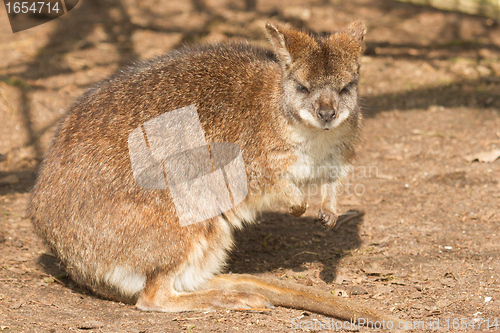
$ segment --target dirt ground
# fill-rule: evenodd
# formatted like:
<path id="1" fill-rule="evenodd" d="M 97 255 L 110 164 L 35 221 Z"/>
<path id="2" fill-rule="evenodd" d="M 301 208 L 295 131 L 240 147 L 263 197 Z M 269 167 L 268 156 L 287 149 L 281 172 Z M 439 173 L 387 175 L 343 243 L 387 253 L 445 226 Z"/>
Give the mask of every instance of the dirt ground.
<path id="1" fill-rule="evenodd" d="M 241 0 L 142 1 L 136 0 L 81 0 L 79 6 L 61 18 L 19 34 L 0 34 L 0 332 L 291 332 L 299 321 L 305 331 L 322 331 L 308 325 L 326 317 L 302 311 L 280 308 L 267 311 L 224 311 L 171 314 L 139 312 L 132 306 L 100 299 L 68 279 L 34 233 L 25 211 L 35 172 L 65 108 L 86 89 L 121 67 L 187 44 L 242 38 L 267 46 L 262 28 L 267 20 L 320 31 L 335 30 L 354 20 L 363 20 L 368 27 L 366 54 L 362 61 L 361 96 L 366 120 L 354 171 L 341 199 L 341 212 L 363 211 L 365 215 L 352 218 L 338 230 L 325 230 L 317 220 L 318 199 L 312 196 L 306 216 L 299 218 L 288 216 L 283 208 L 262 215 L 256 224 L 236 234 L 237 244 L 226 270 L 239 273 L 265 273 L 324 289 L 407 320 L 412 331 L 500 331 L 500 162 L 468 162 L 469 155 L 500 150 L 500 31 L 498 21 L 385 0 L 258 0 L 255 8 Z"/>

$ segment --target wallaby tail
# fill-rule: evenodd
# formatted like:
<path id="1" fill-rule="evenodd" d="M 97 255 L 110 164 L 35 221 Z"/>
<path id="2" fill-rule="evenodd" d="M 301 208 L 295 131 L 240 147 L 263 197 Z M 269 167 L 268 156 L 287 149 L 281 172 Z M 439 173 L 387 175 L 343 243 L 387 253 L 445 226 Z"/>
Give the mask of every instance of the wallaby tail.
<path id="1" fill-rule="evenodd" d="M 229 274 L 218 276 L 210 282 L 209 288 L 256 293 L 265 296 L 272 305 L 305 310 L 329 316 L 342 320 L 351 321 L 361 325 L 370 326 L 380 328 L 397 328 L 402 322 L 398 319 L 382 314 L 375 310 L 367 308 L 349 301 L 343 298 L 324 291 L 290 282 L 281 280 L 263 277 L 244 274 Z"/>

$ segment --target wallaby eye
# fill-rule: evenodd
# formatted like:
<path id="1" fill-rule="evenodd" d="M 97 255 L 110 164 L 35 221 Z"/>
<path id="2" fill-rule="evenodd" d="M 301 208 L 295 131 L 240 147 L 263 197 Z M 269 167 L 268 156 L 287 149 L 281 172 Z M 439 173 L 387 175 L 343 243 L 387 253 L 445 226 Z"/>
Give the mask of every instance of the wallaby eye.
<path id="1" fill-rule="evenodd" d="M 350 92 L 354 84 L 352 81 L 351 83 L 347 84 L 340 92 L 341 95 L 346 94 Z"/>
<path id="2" fill-rule="evenodd" d="M 349 93 L 351 88 L 351 84 L 349 84 L 343 88 L 340 92 L 341 95 Z"/>
<path id="3" fill-rule="evenodd" d="M 309 90 L 305 87 L 299 83 L 297 83 L 296 88 L 297 91 L 301 93 L 309 93 Z"/>

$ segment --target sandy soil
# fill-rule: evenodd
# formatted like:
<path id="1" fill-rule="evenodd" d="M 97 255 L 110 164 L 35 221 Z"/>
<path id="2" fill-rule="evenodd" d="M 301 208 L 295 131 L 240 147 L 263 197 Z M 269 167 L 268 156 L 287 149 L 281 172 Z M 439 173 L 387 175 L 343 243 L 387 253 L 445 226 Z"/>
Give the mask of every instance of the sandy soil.
<path id="1" fill-rule="evenodd" d="M 500 331 L 500 161 L 485 163 L 467 161 L 467 156 L 500 148 L 500 31 L 498 21 L 384 0 L 278 0 L 257 1 L 256 9 L 248 9 L 242 0 L 142 1 L 113 1 L 83 0 L 69 15 L 21 33 L 0 35 L 0 332 L 272 332 L 293 332 L 294 318 L 305 323 L 327 318 L 303 311 L 279 308 L 268 311 L 224 311 L 171 314 L 138 312 L 134 307 L 100 299 L 69 280 L 33 232 L 25 210 L 35 172 L 65 108 L 86 89 L 119 68 L 187 44 L 242 38 L 267 46 L 262 26 L 268 20 L 321 31 L 332 31 L 354 20 L 363 20 L 369 28 L 366 53 L 363 59 L 361 90 L 366 119 L 355 170 L 341 198 L 341 211 L 357 210 L 365 213 L 335 231 L 324 229 L 316 218 L 318 199 L 312 197 L 307 215 L 298 219 L 287 215 L 282 207 L 263 215 L 256 224 L 236 234 L 237 245 L 226 270 L 241 273 L 267 273 L 337 293 L 364 305 L 390 312 L 428 331 L 439 319 L 439 331 Z"/>

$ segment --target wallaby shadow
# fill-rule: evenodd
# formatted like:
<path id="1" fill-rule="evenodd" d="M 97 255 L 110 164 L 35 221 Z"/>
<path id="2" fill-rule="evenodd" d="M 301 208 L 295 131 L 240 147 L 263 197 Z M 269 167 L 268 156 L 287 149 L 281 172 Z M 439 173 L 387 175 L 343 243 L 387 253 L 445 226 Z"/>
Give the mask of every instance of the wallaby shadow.
<path id="1" fill-rule="evenodd" d="M 41 267 L 44 273 L 50 275 L 54 277 L 62 277 L 65 273 L 65 271 L 61 268 L 59 263 L 57 259 L 52 255 L 46 253 L 42 253 L 36 260 L 37 264 Z"/>
<path id="2" fill-rule="evenodd" d="M 353 250 L 359 248 L 361 244 L 360 229 L 364 219 L 360 216 L 341 224 L 338 229 L 327 229 L 316 219 L 309 217 L 296 218 L 284 213 L 274 212 L 265 212 L 256 223 L 235 233 L 235 241 L 236 245 L 228 264 L 228 270 L 234 273 L 261 273 L 282 268 L 300 272 L 306 270 L 306 265 L 310 263 L 319 263 L 322 267 L 320 274 L 320 278 L 327 283 L 334 281 L 337 274 L 337 267 L 341 259 L 349 254 Z M 347 218 L 344 214 L 340 219 Z"/>
<path id="3" fill-rule="evenodd" d="M 95 294 L 89 289 L 74 282 L 68 275 L 55 256 L 45 253 L 41 253 L 36 260 L 36 263 L 41 271 L 46 275 L 52 277 L 54 280 L 68 288 L 74 292 L 80 294 L 89 294 L 97 298 L 103 298 Z"/>

